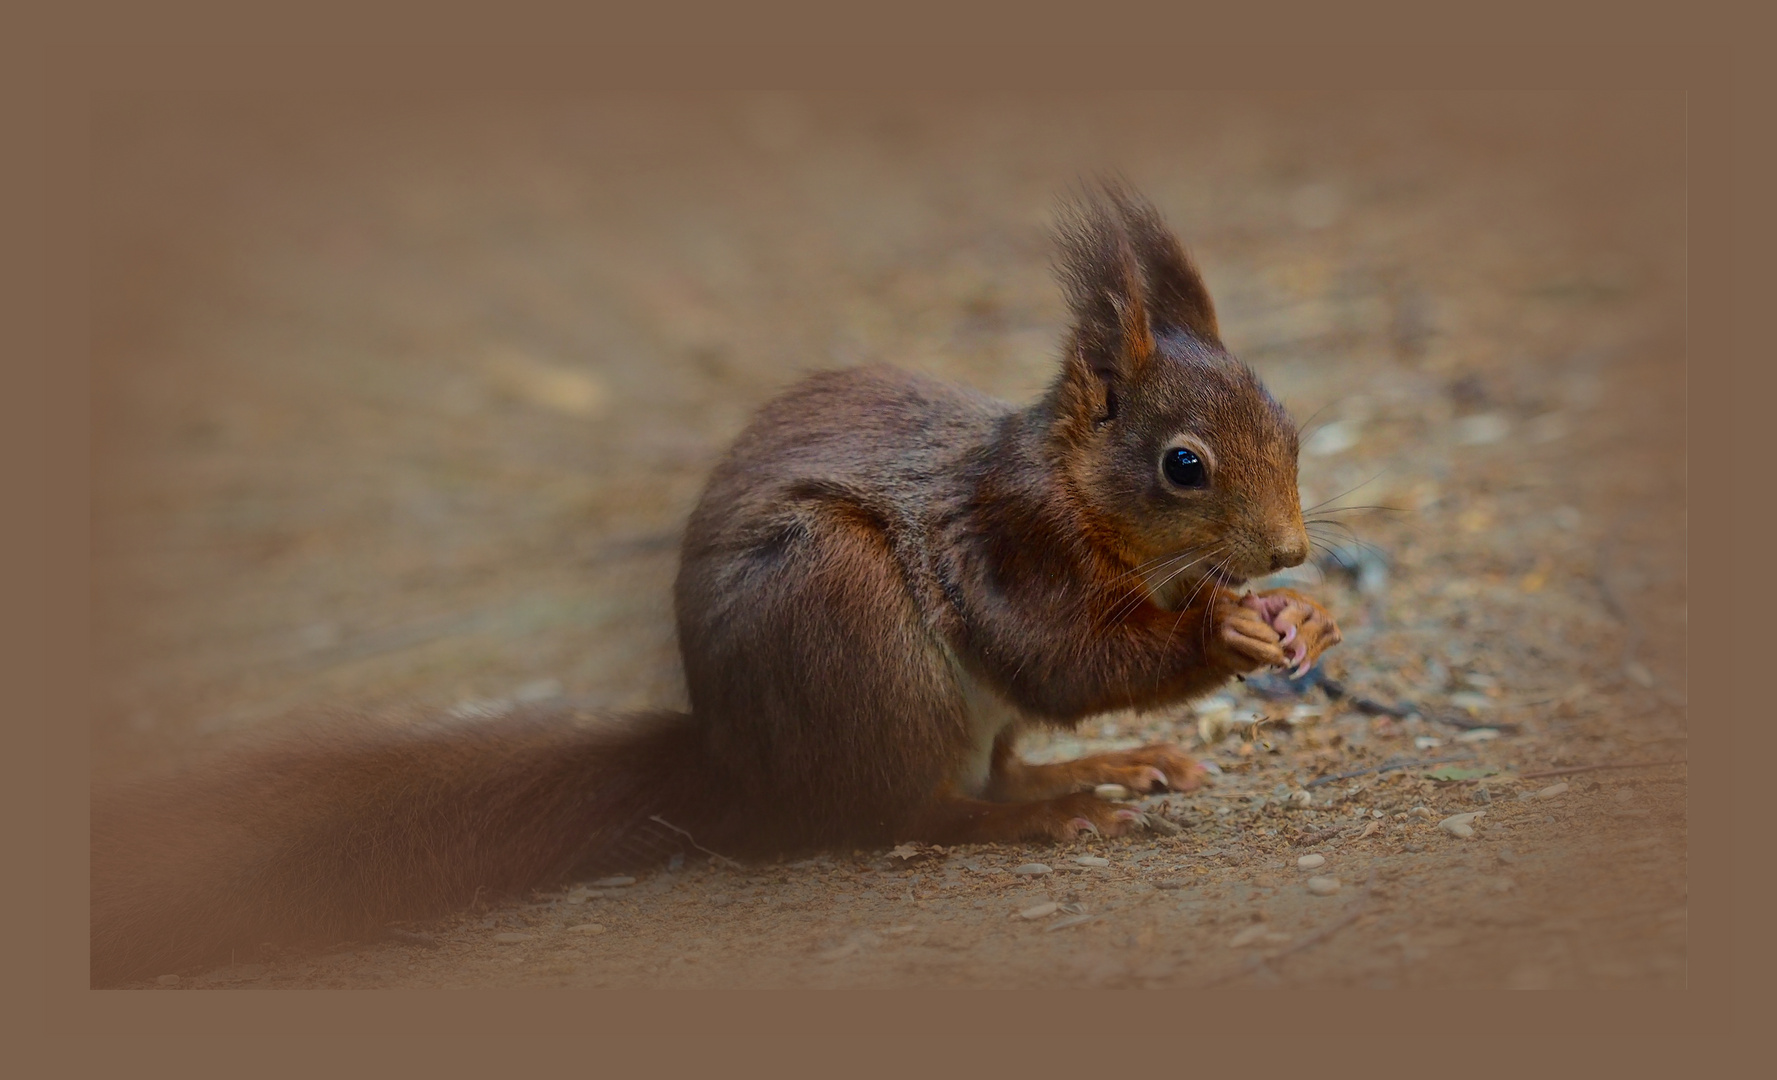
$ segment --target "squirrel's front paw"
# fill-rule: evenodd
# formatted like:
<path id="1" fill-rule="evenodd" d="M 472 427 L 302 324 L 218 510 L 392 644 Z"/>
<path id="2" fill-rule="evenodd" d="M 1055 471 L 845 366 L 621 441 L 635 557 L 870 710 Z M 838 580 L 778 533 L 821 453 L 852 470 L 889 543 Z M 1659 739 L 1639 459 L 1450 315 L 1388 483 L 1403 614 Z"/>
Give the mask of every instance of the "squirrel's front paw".
<path id="1" fill-rule="evenodd" d="M 1257 613 L 1276 632 L 1278 645 L 1285 656 L 1285 665 L 1293 668 L 1292 677 L 1304 676 L 1325 650 L 1340 642 L 1342 637 L 1331 615 L 1316 602 L 1292 590 L 1276 589 L 1241 597 L 1240 604 L 1243 609 Z"/>
<path id="2" fill-rule="evenodd" d="M 1227 673 L 1237 675 L 1286 664 L 1287 656 L 1282 645 L 1282 634 L 1265 611 L 1230 593 L 1217 598 L 1214 616 L 1214 631 L 1209 646 L 1209 655 L 1212 662 Z"/>
<path id="3" fill-rule="evenodd" d="M 1208 775 L 1207 771 L 1179 747 L 1168 744 L 1152 744 L 1134 749 L 1095 755 L 1068 763 L 1075 776 L 1095 786 L 1107 783 L 1119 784 L 1134 792 L 1147 793 L 1191 790 L 1201 785 Z"/>

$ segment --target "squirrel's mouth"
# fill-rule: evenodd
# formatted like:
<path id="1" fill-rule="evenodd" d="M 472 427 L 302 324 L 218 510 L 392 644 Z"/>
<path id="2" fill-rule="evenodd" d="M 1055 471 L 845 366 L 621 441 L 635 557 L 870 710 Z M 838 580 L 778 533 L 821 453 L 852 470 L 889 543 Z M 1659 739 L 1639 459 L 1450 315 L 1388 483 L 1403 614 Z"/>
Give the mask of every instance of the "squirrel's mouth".
<path id="1" fill-rule="evenodd" d="M 1215 587 L 1238 590 L 1244 587 L 1250 579 L 1246 576 L 1228 573 L 1224 570 L 1205 574 L 1182 574 L 1162 581 L 1151 586 L 1150 598 L 1158 606 L 1166 610 L 1177 610 L 1189 603 L 1206 589 Z"/>

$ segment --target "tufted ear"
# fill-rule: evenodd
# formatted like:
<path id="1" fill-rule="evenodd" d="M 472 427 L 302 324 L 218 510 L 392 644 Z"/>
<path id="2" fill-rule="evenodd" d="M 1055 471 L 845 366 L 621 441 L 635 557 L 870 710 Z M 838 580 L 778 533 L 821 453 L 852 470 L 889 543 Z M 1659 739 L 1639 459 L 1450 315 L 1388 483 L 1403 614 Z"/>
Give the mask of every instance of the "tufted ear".
<path id="1" fill-rule="evenodd" d="M 1121 181 L 1102 182 L 1104 197 L 1116 208 L 1145 279 L 1144 293 L 1153 329 L 1161 333 L 1184 332 L 1211 346 L 1221 344 L 1212 301 L 1197 269 L 1153 205 Z"/>
<path id="2" fill-rule="evenodd" d="M 1153 355 L 1154 345 L 1138 251 L 1116 202 L 1090 192 L 1063 206 L 1058 229 L 1060 253 L 1058 272 L 1074 318 L 1060 384 L 1062 406 L 1072 419 L 1097 425 L 1116 417 L 1119 395 L 1144 372 Z"/>

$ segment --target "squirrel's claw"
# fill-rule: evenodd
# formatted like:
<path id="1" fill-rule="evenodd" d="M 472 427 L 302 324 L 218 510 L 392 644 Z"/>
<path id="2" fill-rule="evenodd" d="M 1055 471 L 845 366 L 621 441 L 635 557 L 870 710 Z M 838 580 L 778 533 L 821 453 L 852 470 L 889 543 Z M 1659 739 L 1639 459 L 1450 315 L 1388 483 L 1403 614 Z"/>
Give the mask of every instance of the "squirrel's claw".
<path id="1" fill-rule="evenodd" d="M 1286 660 L 1282 666 L 1288 673 L 1288 678 L 1295 679 L 1303 677 L 1313 665 L 1308 656 L 1308 650 L 1306 644 L 1302 642 L 1296 642 L 1294 648 L 1286 650 Z"/>

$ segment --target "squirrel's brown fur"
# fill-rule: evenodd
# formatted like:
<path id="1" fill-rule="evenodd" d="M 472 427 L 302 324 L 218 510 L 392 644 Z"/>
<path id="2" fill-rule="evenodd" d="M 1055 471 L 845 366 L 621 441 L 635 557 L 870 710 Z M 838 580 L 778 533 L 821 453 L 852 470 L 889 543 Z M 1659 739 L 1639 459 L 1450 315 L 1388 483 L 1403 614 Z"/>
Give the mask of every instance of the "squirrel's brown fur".
<path id="1" fill-rule="evenodd" d="M 1293 592 L 1238 596 L 1243 581 L 1304 560 L 1308 551 L 1296 494 L 1296 428 L 1251 372 L 1223 349 L 1205 285 L 1153 208 L 1124 187 L 1107 183 L 1078 202 L 1063 219 L 1061 275 L 1075 316 L 1059 375 L 1045 398 L 1023 409 L 892 369 L 855 369 L 813 376 L 764 408 L 713 473 L 685 533 L 674 599 L 691 713 L 578 718 L 565 708 L 528 707 L 494 720 L 397 728 L 333 725 L 297 742 L 238 752 L 182 776 L 97 797 L 92 832 L 92 977 L 100 984 L 182 969 L 269 942 L 333 942 L 640 857 L 662 839 L 689 835 L 701 848 L 741 857 L 900 841 L 1011 841 L 1127 831 L 1141 815 L 1088 792 L 1112 780 L 1138 790 L 1195 785 L 1201 770 L 1177 747 L 1157 746 L 1057 765 L 1026 766 L 1012 752 L 1016 731 L 1031 724 L 1069 725 L 1104 710 L 1175 703 L 1266 664 L 1311 660 L 1339 637 L 1327 613 Z M 1202 459 L 1208 482 L 1188 489 L 1168 481 L 1160 455 L 1181 445 Z"/>

